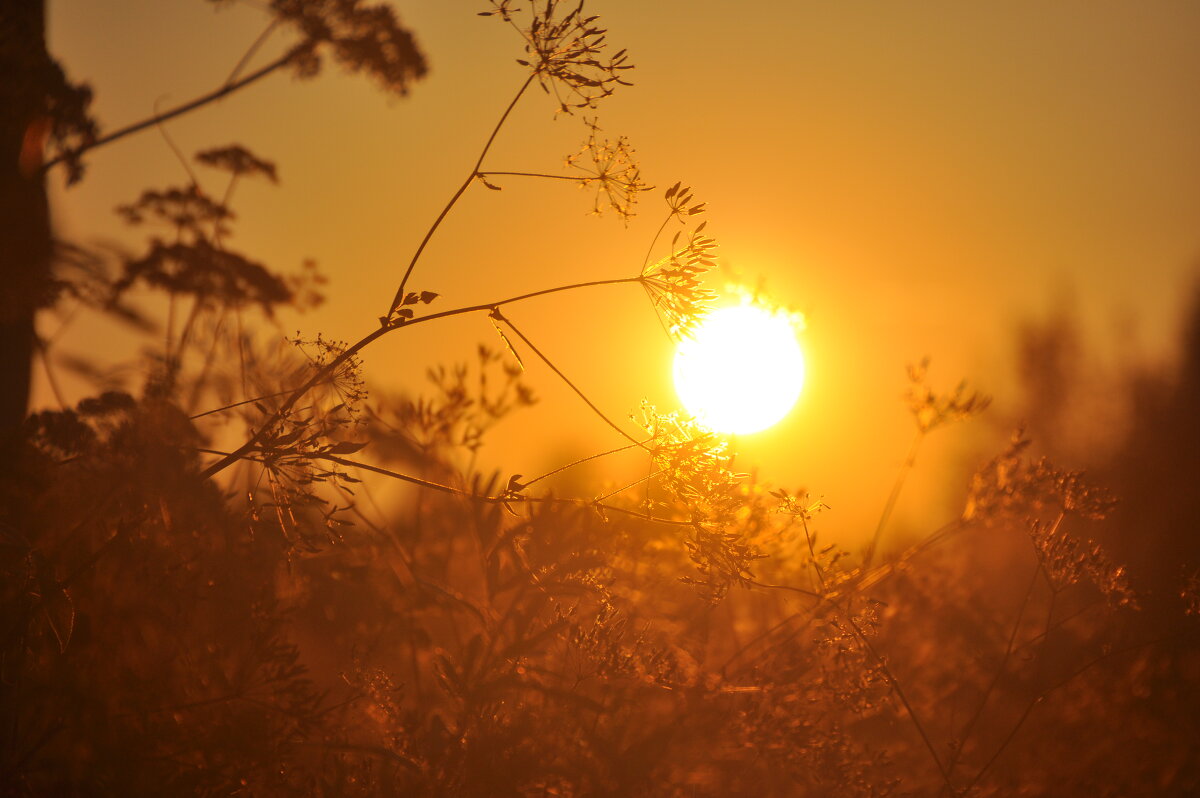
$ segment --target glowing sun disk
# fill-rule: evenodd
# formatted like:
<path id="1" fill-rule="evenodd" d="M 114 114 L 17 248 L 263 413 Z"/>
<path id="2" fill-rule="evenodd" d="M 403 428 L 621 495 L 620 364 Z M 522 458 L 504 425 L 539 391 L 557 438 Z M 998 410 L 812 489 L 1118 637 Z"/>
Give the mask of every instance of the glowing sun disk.
<path id="1" fill-rule="evenodd" d="M 795 325 L 787 315 L 751 305 L 713 309 L 692 338 L 683 340 L 678 346 L 674 363 L 674 378 L 676 390 L 686 409 L 706 425 L 720 432 L 741 434 L 759 431 L 774 424 L 784 417 L 798 399 L 804 380 L 804 359 L 796 336 Z"/>

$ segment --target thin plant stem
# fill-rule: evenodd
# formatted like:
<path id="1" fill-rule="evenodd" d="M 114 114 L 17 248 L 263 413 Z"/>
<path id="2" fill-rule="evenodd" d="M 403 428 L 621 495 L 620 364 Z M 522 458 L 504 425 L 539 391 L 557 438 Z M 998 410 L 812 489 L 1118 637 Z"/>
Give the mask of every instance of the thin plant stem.
<path id="1" fill-rule="evenodd" d="M 236 402 L 219 407 L 189 416 L 189 420 L 193 420 L 228 410 L 251 403 L 266 399 L 272 398 L 289 394 L 293 391 L 290 389 L 282 391 L 251 398 Z"/>
<path id="2" fill-rule="evenodd" d="M 201 473 L 202 478 L 210 478 L 238 460 L 247 453 L 287 414 L 298 400 L 312 388 L 323 382 L 343 364 L 361 350 L 392 330 L 402 329 L 418 324 L 473 312 L 494 311 L 505 305 L 541 296 L 567 291 L 598 286 L 640 282 L 640 276 L 583 282 L 536 291 L 495 302 L 458 308 L 406 321 L 402 324 L 381 326 L 344 350 L 299 387 L 294 392 L 268 420 L 240 447 L 206 468 Z"/>
<path id="3" fill-rule="evenodd" d="M 860 641 L 878 664 L 881 672 L 892 688 L 904 707 L 909 717 L 935 763 L 946 787 L 952 790 L 949 774 L 930 738 L 901 685 L 882 656 L 877 651 L 858 625 L 848 613 L 842 613 Z"/>
<path id="4" fill-rule="evenodd" d="M 476 173 L 479 177 L 508 176 L 530 177 L 583 182 L 594 179 L 600 179 L 584 176 L 558 175 L 553 174 L 513 171 L 482 171 Z"/>
<path id="5" fill-rule="evenodd" d="M 797 593 L 814 598 L 821 599 L 825 598 L 821 594 L 807 589 L 791 585 L 766 583 L 750 579 L 745 582 L 752 586 L 768 589 L 788 591 Z"/>
<path id="6" fill-rule="evenodd" d="M 1015 649 L 1015 641 L 1042 568 L 1040 562 L 1034 572 L 1016 615 L 1004 654 L 975 711 L 960 733 L 958 743 L 947 765 L 948 775 L 952 777 L 967 743 L 974 731 L 976 725 L 982 717 L 985 708 L 1005 671 Z M 948 782 L 942 794 L 952 791 Z"/>
<path id="7" fill-rule="evenodd" d="M 612 511 L 660 524 L 693 527 L 695 522 L 652 516 L 648 518 L 640 512 L 594 500 L 563 498 L 550 496 L 536 497 L 505 495 L 497 496 L 483 495 L 365 463 L 325 453 L 313 452 L 300 454 L 305 458 L 332 462 L 344 466 L 364 470 L 431 490 L 480 502 L 505 505 L 527 503 L 554 504 L 581 507 L 591 507 L 606 511 Z M 214 449 L 198 447 L 194 451 L 228 457 L 234 454 Z M 237 460 L 266 464 L 267 460 L 249 455 L 240 455 Z"/>
<path id="8" fill-rule="evenodd" d="M 536 355 L 568 386 L 597 415 L 609 426 L 631 443 L 646 449 L 645 444 L 627 432 L 614 421 L 604 414 L 604 410 L 596 407 L 594 402 L 574 383 L 544 354 L 534 344 L 512 321 L 497 310 L 496 314 L 499 318 L 500 322 L 504 322 L 508 327 Z M 642 480 L 638 480 L 634 485 L 641 484 Z"/>
<path id="9" fill-rule="evenodd" d="M 878 522 L 864 560 L 864 569 L 869 568 L 873 560 L 884 530 L 890 520 L 905 483 L 915 464 L 917 454 L 925 435 L 924 430 L 918 430 L 913 440 L 906 458 L 894 483 Z"/>
<path id="10" fill-rule="evenodd" d="M 224 85 L 229 85 L 236 81 L 238 77 L 272 33 L 278 26 L 280 22 L 280 17 L 275 17 L 264 29 L 241 57 L 227 78 Z"/>
<path id="11" fill-rule="evenodd" d="M 652 238 L 642 264 L 641 273 L 644 273 L 648 265 L 655 246 L 659 238 L 666 227 L 675 214 L 671 212 L 666 217 L 661 224 Z"/>
<path id="12" fill-rule="evenodd" d="M 217 89 L 173 108 L 119 129 L 78 147 L 45 163 L 42 168 L 43 172 L 64 161 L 69 157 L 77 157 L 87 152 L 171 119 L 178 117 L 223 98 L 258 81 L 290 63 L 302 49 L 298 47 L 290 50 L 282 56 L 253 72 L 233 82 L 228 82 Z"/>
<path id="13" fill-rule="evenodd" d="M 468 175 L 427 231 L 411 259 L 400 282 L 398 289 L 387 311 L 389 317 L 401 303 L 409 279 L 428 243 L 443 221 L 469 186 L 478 178 L 480 168 L 497 135 L 514 108 L 536 76 L 537 72 L 532 72 L 517 92 L 493 129 Z"/>
<path id="14" fill-rule="evenodd" d="M 35 335 L 34 339 L 47 381 L 56 400 L 62 410 L 66 410 L 68 406 L 51 363 L 48 344 L 41 338 Z"/>
<path id="15" fill-rule="evenodd" d="M 813 539 L 808 526 L 806 517 L 802 514 L 800 518 L 811 560 L 820 585 L 821 593 L 824 594 L 826 590 L 823 572 L 816 557 Z"/>
<path id="16" fill-rule="evenodd" d="M 653 439 L 648 439 L 641 444 L 633 443 L 581 458 L 538 476 L 524 484 L 526 488 L 536 483 L 574 467 L 590 461 L 631 449 L 637 448 Z"/>
<path id="17" fill-rule="evenodd" d="M 598 497 L 595 501 L 599 502 L 625 491 L 638 485 L 646 482 L 663 473 L 662 471 L 655 471 L 615 490 Z"/>
<path id="18" fill-rule="evenodd" d="M 199 374 L 194 381 L 187 407 L 190 409 L 194 409 L 199 400 L 210 371 L 215 359 L 214 354 L 221 340 L 221 335 L 228 309 L 223 305 L 213 327 L 212 340 L 210 344 Z M 191 416 L 192 420 L 200 416 Z M 207 415 L 206 412 L 199 415 Z"/>
<path id="19" fill-rule="evenodd" d="M 1070 673 L 1062 679 L 1048 687 L 1032 699 L 1005 739 L 985 764 L 963 790 L 961 794 L 967 794 L 978 783 L 1016 736 L 1035 707 L 1043 702 L 1054 692 L 1063 687 L 1088 670 L 1104 661 L 1114 657 L 1171 640 L 1174 636 L 1148 640 L 1098 655 Z"/>
<path id="20" fill-rule="evenodd" d="M 557 375 L 606 423 L 633 444 L 644 447 L 646 445 L 640 442 L 614 422 L 605 414 L 543 353 L 505 316 L 497 310 L 494 314 L 502 321 Z M 635 484 L 640 484 L 640 480 Z"/>

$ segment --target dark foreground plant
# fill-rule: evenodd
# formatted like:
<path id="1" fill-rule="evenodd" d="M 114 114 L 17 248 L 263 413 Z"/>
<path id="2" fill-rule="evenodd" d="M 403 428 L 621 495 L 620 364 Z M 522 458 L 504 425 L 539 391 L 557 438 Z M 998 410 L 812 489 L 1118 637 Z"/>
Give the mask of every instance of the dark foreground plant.
<path id="1" fill-rule="evenodd" d="M 484 12 L 516 27 L 524 39 L 526 77 L 459 187 L 418 245 L 378 323 L 353 344 L 311 335 L 272 346 L 254 331 L 278 310 L 318 302 L 324 281 L 312 266 L 285 278 L 227 246 L 234 186 L 243 178 L 276 179 L 276 166 L 237 146 L 199 153 L 198 164 L 229 173 L 224 192 L 209 192 L 199 183 L 149 192 L 120 210 L 126 222 L 153 230 L 145 251 L 111 262 L 73 247 L 61 294 L 135 318 L 137 290 L 167 295 L 161 345 L 139 383 L 31 416 L 4 461 L 0 549 L 2 620 L 0 783 L 8 794 L 587 795 L 1180 795 L 1197 782 L 1193 740 L 1180 737 L 1142 701 L 1170 668 L 1195 667 L 1134 623 L 1137 600 L 1123 570 L 1089 541 L 1112 500 L 1080 474 L 1031 457 L 1024 437 L 978 471 L 963 515 L 885 556 L 876 550 L 924 435 L 983 409 L 984 397 L 928 388 L 924 365 L 909 373 L 917 440 L 863 555 L 826 542 L 824 505 L 801 491 L 773 489 L 734 471 L 729 442 L 684 416 L 644 406 L 630 424 L 604 411 L 522 329 L 515 317 L 526 300 L 605 285 L 641 286 L 669 335 L 686 336 L 712 297 L 701 284 L 716 243 L 691 219 L 705 210 L 680 183 L 664 190 L 665 215 L 643 261 L 611 276 L 444 310 L 448 286 L 409 289 L 425 247 L 464 192 L 529 172 L 492 170 L 485 161 L 511 110 L 535 81 L 556 98 L 559 112 L 592 107 L 624 81 L 624 53 L 605 57 L 604 33 L 581 5 L 502 2 Z M 474 456 L 496 423 L 535 402 L 521 369 L 547 368 L 614 429 L 614 447 L 539 475 L 480 473 Z M 373 402 L 366 389 L 364 351 L 381 337 L 461 314 L 486 314 L 506 351 L 480 347 L 472 364 L 432 370 L 427 388 Z M 583 171 L 551 176 L 597 188 L 600 208 L 628 217 L 644 185 L 625 141 L 603 142 L 589 119 Z M 272 3 L 279 19 L 300 26 L 310 50 L 330 41 L 376 43 L 366 10 L 352 3 Z M 585 462 L 640 456 L 645 476 L 572 498 L 544 490 L 548 479 Z M 389 504 L 377 495 L 386 481 L 413 487 L 409 500 Z M 216 421 L 230 419 L 245 435 L 229 444 Z M 670 224 L 685 225 L 669 244 L 659 240 Z"/>

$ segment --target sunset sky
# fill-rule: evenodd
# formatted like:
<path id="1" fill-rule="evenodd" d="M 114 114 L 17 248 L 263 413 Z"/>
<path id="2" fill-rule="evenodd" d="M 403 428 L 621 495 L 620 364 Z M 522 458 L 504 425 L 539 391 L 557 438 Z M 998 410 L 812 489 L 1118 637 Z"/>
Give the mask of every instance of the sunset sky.
<path id="1" fill-rule="evenodd" d="M 635 84 L 603 102 L 596 115 L 606 134 L 629 136 L 652 185 L 628 227 L 614 216 L 590 217 L 591 196 L 564 182 L 510 178 L 499 193 L 474 186 L 433 240 L 410 286 L 441 293 L 443 307 L 493 300 L 558 284 L 633 275 L 662 214 L 661 190 L 680 179 L 708 204 L 707 218 L 724 262 L 775 301 L 806 314 L 807 381 L 799 404 L 782 424 L 739 441 L 741 466 L 787 488 L 807 487 L 834 507 L 830 529 L 861 528 L 877 515 L 913 431 L 901 402 L 905 364 L 930 355 L 933 383 L 950 387 L 962 377 L 996 397 L 999 419 L 1018 399 L 1010 362 L 1016 323 L 1067 306 L 1078 311 L 1095 351 L 1111 369 L 1133 356 L 1161 358 L 1168 354 L 1200 257 L 1200 48 L 1200 5 L 1189 2 L 717 2 L 713 0 L 594 0 L 614 49 L 629 48 Z M 356 340 L 376 326 L 419 239 L 466 173 L 496 120 L 523 80 L 520 39 L 506 25 L 476 16 L 483 2 L 419 0 L 394 4 L 429 59 L 430 73 L 405 99 L 387 98 L 366 79 L 344 75 L 333 64 L 314 82 L 278 75 L 167 126 L 184 154 L 237 141 L 278 164 L 282 185 L 242 184 L 233 203 L 239 215 L 231 245 L 283 272 L 313 257 L 331 279 L 328 304 L 316 313 L 281 320 L 283 331 Z M 102 127 L 115 128 L 219 86 L 266 23 L 252 1 L 215 8 L 199 0 L 50 1 L 49 44 L 72 78 L 91 82 Z M 670 382 L 672 349 L 639 288 L 620 285 L 513 306 L 511 316 L 610 415 L 622 419 L 644 398 L 664 409 L 677 403 Z M 53 207 L 60 234 L 83 241 L 138 241 L 110 211 L 149 188 L 188 180 L 160 133 L 149 131 L 91 153 L 86 181 L 67 190 L 53 174 Z M 553 463 L 620 442 L 545 369 L 527 357 L 531 381 L 544 402 L 507 422 L 484 460 L 511 473 L 537 473 Z M 502 346 L 482 314 L 391 335 L 365 352 L 366 377 L 386 389 L 412 388 L 429 365 L 472 358 L 476 341 Z M 546 95 L 533 91 L 522 101 L 485 164 L 486 169 L 554 172 L 586 136 L 581 119 L 559 115 Z M 126 357 L 130 347 L 105 323 L 82 319 L 61 339 L 65 351 Z M 966 483 L 953 430 L 928 449 L 929 469 Z M 280 31 L 255 62 L 265 62 L 291 40 Z"/>

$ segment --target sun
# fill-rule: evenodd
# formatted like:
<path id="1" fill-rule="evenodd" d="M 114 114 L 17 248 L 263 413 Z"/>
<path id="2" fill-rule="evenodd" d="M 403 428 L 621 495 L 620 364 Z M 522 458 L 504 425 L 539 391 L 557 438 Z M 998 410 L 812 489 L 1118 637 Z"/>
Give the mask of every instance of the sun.
<path id="1" fill-rule="evenodd" d="M 796 336 L 796 324 L 789 314 L 749 304 L 711 310 L 692 338 L 686 338 L 678 346 L 674 363 L 675 388 L 686 409 L 702 423 L 719 432 L 742 434 L 760 431 L 780 421 L 797 401 L 804 383 L 805 361 Z"/>

